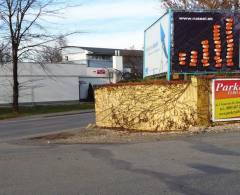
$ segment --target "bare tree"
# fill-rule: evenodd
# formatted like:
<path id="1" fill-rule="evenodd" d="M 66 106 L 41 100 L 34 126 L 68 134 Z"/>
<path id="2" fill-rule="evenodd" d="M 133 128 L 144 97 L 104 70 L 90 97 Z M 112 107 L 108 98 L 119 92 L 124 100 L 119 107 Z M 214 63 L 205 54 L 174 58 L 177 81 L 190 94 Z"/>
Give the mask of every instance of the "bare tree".
<path id="1" fill-rule="evenodd" d="M 179 9 L 230 9 L 234 10 L 239 9 L 240 4 L 239 1 L 240 0 L 160 0 L 161 5 L 166 8 Z"/>
<path id="2" fill-rule="evenodd" d="M 37 58 L 36 60 L 41 63 L 55 63 L 62 62 L 62 52 L 61 48 L 67 45 L 67 41 L 65 36 L 60 35 L 55 42 L 53 46 L 47 45 L 49 46 L 44 47 L 40 53 L 35 57 Z"/>
<path id="3" fill-rule="evenodd" d="M 58 0 L 1 0 L 0 3 L 1 22 L 0 31 L 1 29 L 0 38 L 3 40 L 8 40 L 10 44 L 11 52 L 11 56 L 13 75 L 13 95 L 12 104 L 14 112 L 18 112 L 19 108 L 19 102 L 18 104 L 19 94 L 18 69 L 18 63 L 20 59 L 27 58 L 31 59 L 33 55 L 37 53 L 48 43 L 57 39 L 55 35 L 48 32 L 45 27 L 43 22 L 52 17 L 57 16 L 60 10 L 62 10 L 64 5 Z"/>
<path id="4" fill-rule="evenodd" d="M 4 44 L 5 43 L 1 43 L 0 46 L 0 64 L 3 65 L 6 63 L 12 62 L 11 61 L 11 54 L 9 46 Z"/>
<path id="5" fill-rule="evenodd" d="M 139 50 L 133 50 L 132 51 L 133 47 L 131 47 L 131 50 L 126 50 L 121 52 L 122 57 L 123 55 L 123 60 L 124 68 L 128 68 L 131 69 L 131 73 L 127 72 L 124 73 L 123 76 L 124 79 L 133 80 L 141 79 L 142 78 L 143 70 L 143 51 Z"/>

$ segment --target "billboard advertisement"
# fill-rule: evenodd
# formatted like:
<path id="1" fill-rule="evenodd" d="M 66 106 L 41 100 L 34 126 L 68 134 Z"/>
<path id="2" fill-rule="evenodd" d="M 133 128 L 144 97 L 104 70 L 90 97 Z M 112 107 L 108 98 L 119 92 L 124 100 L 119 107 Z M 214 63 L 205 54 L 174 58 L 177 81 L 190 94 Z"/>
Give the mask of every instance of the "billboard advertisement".
<path id="1" fill-rule="evenodd" d="M 212 117 L 213 121 L 223 121 L 240 120 L 240 79 L 214 79 L 212 85 Z"/>
<path id="2" fill-rule="evenodd" d="M 239 71 L 239 48 L 240 14 L 235 12 L 186 12 L 174 11 L 173 16 L 174 27 L 173 34 L 173 50 L 171 59 L 172 61 L 172 73 L 193 73 L 198 72 L 202 73 L 207 72 L 235 72 Z"/>
<path id="3" fill-rule="evenodd" d="M 144 52 L 144 69 L 143 71 L 144 77 L 158 74 L 165 73 L 168 71 L 168 60 L 169 55 L 168 51 L 169 41 L 169 33 L 170 35 L 169 28 L 170 23 L 169 20 L 170 18 L 168 13 L 164 14 L 161 18 L 145 31 Z"/>

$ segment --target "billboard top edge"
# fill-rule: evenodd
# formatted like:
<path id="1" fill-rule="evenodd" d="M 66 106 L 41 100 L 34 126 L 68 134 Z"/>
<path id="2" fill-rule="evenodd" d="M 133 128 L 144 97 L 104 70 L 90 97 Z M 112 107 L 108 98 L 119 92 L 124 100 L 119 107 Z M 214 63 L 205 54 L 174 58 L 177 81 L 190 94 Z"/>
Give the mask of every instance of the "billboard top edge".
<path id="1" fill-rule="evenodd" d="M 171 9 L 172 12 L 180 12 L 189 13 L 187 12 L 194 13 L 200 13 L 198 12 L 202 13 L 206 12 L 209 13 L 207 12 L 218 13 L 230 13 L 228 12 L 236 13 L 240 13 L 240 10 L 223 9 L 194 9 L 190 10 L 178 9 Z"/>
<path id="2" fill-rule="evenodd" d="M 168 9 L 167 11 L 163 13 L 161 17 L 159 18 L 152 24 L 146 29 L 143 31 L 145 32 L 151 28 L 153 26 L 159 21 L 166 15 L 170 12 L 169 11 Z"/>

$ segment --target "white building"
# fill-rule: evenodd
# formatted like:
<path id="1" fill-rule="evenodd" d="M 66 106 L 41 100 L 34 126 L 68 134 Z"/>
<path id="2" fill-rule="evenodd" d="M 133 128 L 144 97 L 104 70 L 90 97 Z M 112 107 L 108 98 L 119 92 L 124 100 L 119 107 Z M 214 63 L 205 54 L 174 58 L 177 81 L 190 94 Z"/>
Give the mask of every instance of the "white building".
<path id="1" fill-rule="evenodd" d="M 95 48 L 77 47 L 66 47 L 62 49 L 63 59 L 63 63 L 53 64 L 46 64 L 43 66 L 37 63 L 19 63 L 19 68 L 18 72 L 19 74 L 20 92 L 19 103 L 48 103 L 63 102 L 85 100 L 88 95 L 89 82 L 94 86 L 116 82 L 121 79 L 119 72 L 123 72 L 123 58 L 119 55 L 123 50 Z M 12 102 L 12 64 L 7 64 L 0 67 L 0 104 L 8 104 Z"/>

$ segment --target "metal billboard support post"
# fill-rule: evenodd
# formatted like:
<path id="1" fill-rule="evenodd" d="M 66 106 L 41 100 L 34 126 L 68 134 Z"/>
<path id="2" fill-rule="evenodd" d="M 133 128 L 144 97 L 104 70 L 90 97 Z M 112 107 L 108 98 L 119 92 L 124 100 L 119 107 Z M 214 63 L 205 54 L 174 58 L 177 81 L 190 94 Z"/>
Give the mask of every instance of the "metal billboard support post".
<path id="1" fill-rule="evenodd" d="M 212 119 L 211 117 L 212 122 L 215 122 L 215 83 L 216 79 L 213 79 L 211 82 L 212 87 L 211 85 L 212 93 Z"/>
<path id="2" fill-rule="evenodd" d="M 172 36 L 171 38 L 172 32 L 172 23 L 171 25 L 172 19 L 172 11 L 171 9 L 167 10 L 169 11 L 169 28 L 168 26 L 169 30 L 168 28 L 169 32 L 169 36 L 168 47 L 168 65 L 167 80 L 170 81 L 171 79 L 171 46 Z"/>

